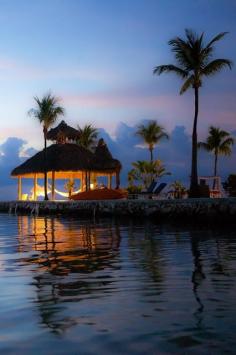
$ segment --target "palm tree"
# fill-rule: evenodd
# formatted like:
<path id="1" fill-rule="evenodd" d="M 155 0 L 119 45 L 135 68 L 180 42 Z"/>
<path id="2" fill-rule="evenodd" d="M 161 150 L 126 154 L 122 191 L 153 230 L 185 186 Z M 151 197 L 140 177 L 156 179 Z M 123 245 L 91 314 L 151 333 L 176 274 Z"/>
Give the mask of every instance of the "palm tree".
<path id="1" fill-rule="evenodd" d="M 82 128 L 79 126 L 78 125 L 79 137 L 80 137 L 77 143 L 87 149 L 91 150 L 95 144 L 98 136 L 98 130 L 90 124 L 87 125 L 86 125 Z"/>
<path id="2" fill-rule="evenodd" d="M 154 179 L 159 179 L 163 177 L 163 176 L 170 175 L 170 174 L 166 169 L 161 160 L 155 160 L 151 162 L 147 161 L 139 161 L 132 163 L 133 168 L 128 174 L 128 178 L 129 182 L 133 183 L 134 181 L 138 181 L 142 182 L 146 190 L 153 180 Z"/>
<path id="3" fill-rule="evenodd" d="M 150 161 L 153 162 L 153 151 L 156 144 L 163 138 L 169 138 L 167 134 L 162 126 L 158 125 L 156 121 L 149 121 L 147 125 L 143 125 L 143 124 L 139 126 L 137 131 L 136 134 L 141 137 L 148 146 L 148 148 L 150 152 Z"/>
<path id="4" fill-rule="evenodd" d="M 44 199 L 48 201 L 47 188 L 47 134 L 48 130 L 56 121 L 59 115 L 64 115 L 64 108 L 58 105 L 59 99 L 53 96 L 50 92 L 49 94 L 44 95 L 42 99 L 35 97 L 34 98 L 36 104 L 36 108 L 32 108 L 29 112 L 30 116 L 36 117 L 43 126 L 44 142 L 44 192 L 45 196 Z"/>
<path id="5" fill-rule="evenodd" d="M 187 190 L 184 185 L 179 181 L 177 180 L 175 181 L 170 185 L 174 192 L 174 198 L 182 198 L 183 196 L 187 191 Z"/>
<path id="6" fill-rule="evenodd" d="M 206 142 L 199 142 L 198 145 L 199 148 L 202 148 L 209 152 L 213 152 L 214 154 L 214 176 L 217 176 L 217 170 L 218 156 L 221 155 L 230 156 L 232 152 L 232 147 L 234 143 L 234 139 L 229 135 L 231 134 L 217 127 L 211 126 L 209 129 L 209 134 L 206 140 Z"/>
<path id="7" fill-rule="evenodd" d="M 159 75 L 163 73 L 173 72 L 185 80 L 180 90 L 180 94 L 185 93 L 190 88 L 194 88 L 195 108 L 192 136 L 192 163 L 191 172 L 190 195 L 192 197 L 198 197 L 199 194 L 198 187 L 197 156 L 197 128 L 199 104 L 199 90 L 202 85 L 202 81 L 204 77 L 211 76 L 219 72 L 222 68 L 227 67 L 231 68 L 233 63 L 227 59 L 217 59 L 211 60 L 214 50 L 214 44 L 225 36 L 227 32 L 218 33 L 210 42 L 205 45 L 204 42 L 204 32 L 200 35 L 195 34 L 192 30 L 185 30 L 186 40 L 179 37 L 171 39 L 168 43 L 171 47 L 172 52 L 174 53 L 177 65 L 170 64 L 168 65 L 162 65 L 155 67 L 153 73 Z"/>

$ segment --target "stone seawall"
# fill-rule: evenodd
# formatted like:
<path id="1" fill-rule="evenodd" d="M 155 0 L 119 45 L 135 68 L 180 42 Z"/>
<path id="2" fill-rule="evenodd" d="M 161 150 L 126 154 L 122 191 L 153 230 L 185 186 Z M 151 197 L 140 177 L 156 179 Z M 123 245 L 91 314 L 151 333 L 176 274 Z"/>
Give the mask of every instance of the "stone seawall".
<path id="1" fill-rule="evenodd" d="M 201 199 L 171 200 L 150 200 L 146 199 L 134 200 L 117 200 L 95 201 L 39 201 L 35 202 L 31 201 L 0 201 L 0 211 L 3 212 L 22 214 L 42 215 L 54 214 L 52 215 L 70 215 L 94 217 L 101 216 L 116 216 L 139 217 L 151 217 L 159 220 L 178 221 L 180 220 L 184 222 L 201 220 L 221 222 L 229 221 L 236 222 L 236 198 L 211 199 L 203 198 Z"/>

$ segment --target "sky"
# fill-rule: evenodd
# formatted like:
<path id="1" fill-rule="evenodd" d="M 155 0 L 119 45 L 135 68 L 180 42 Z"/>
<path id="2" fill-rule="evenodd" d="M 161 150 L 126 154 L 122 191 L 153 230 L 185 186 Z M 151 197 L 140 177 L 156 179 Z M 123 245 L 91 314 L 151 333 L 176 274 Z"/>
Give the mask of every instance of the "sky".
<path id="1" fill-rule="evenodd" d="M 167 167 L 172 169 L 179 179 L 188 174 L 189 165 L 186 161 L 189 156 L 191 146 L 189 142 L 193 117 L 193 95 L 192 90 L 180 97 L 179 92 L 181 80 L 172 75 L 154 76 L 152 73 L 154 66 L 174 62 L 167 42 L 176 35 L 183 36 L 185 28 L 190 28 L 198 32 L 204 31 L 207 41 L 221 31 L 229 31 L 228 35 L 216 46 L 215 57 L 228 58 L 236 63 L 236 0 L 230 0 L 96 0 L 0 0 L 0 168 L 2 172 L 2 185 L 8 185 L 10 168 L 22 161 L 22 156 L 26 157 L 43 147 L 42 129 L 37 121 L 28 115 L 28 111 L 34 106 L 34 96 L 40 97 L 49 91 L 61 99 L 61 103 L 65 108 L 65 121 L 74 127 L 90 123 L 99 128 L 109 142 L 112 152 L 125 165 L 124 174 L 129 169 L 128 164 L 138 159 L 148 157 L 146 150 L 136 146 L 137 142 L 134 138 L 135 128 L 141 121 L 154 119 L 164 126 L 171 136 L 179 140 L 174 150 L 174 141 L 164 142 L 156 150 L 157 156 L 166 160 Z M 199 139 L 205 139 L 209 125 L 214 124 L 232 132 L 236 131 L 236 66 L 231 70 L 225 70 L 204 82 L 200 96 L 199 129 Z M 222 173 L 227 174 L 233 165 L 234 155 L 228 160 L 223 161 Z M 203 171 L 212 168 L 207 158 L 201 154 Z M 129 149 L 129 155 L 124 149 L 124 143 Z M 6 171 L 6 159 L 10 165 Z M 173 153 L 178 153 L 178 160 Z M 185 175 L 181 172 L 185 168 Z"/>

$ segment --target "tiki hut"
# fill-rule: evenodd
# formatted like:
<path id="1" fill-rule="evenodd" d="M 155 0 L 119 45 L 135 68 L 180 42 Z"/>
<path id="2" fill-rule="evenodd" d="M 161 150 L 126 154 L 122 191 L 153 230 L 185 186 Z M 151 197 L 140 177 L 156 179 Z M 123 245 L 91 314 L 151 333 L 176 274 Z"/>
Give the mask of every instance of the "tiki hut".
<path id="1" fill-rule="evenodd" d="M 104 139 L 101 138 L 98 142 L 97 147 L 96 147 L 93 159 L 93 164 L 94 170 L 98 172 L 98 173 L 102 173 L 106 172 L 109 181 L 108 186 L 111 187 L 111 178 L 115 171 L 116 174 L 116 184 L 117 184 L 116 188 L 119 188 L 120 182 L 119 175 L 120 177 L 120 172 L 122 167 L 120 161 L 116 159 L 113 158 L 104 140 Z"/>
<path id="2" fill-rule="evenodd" d="M 72 127 L 67 125 L 63 119 L 58 126 L 48 131 L 47 135 L 47 139 L 59 143 L 65 143 L 69 141 L 73 141 L 74 142 L 78 140 L 79 138 L 79 131 Z"/>
<path id="3" fill-rule="evenodd" d="M 55 193 L 60 194 L 65 197 L 68 197 L 68 193 L 56 190 L 55 183 L 57 179 L 66 179 L 73 182 L 75 178 L 80 180 L 80 189 L 76 192 L 83 192 L 97 187 L 97 178 L 100 176 L 106 176 L 108 179 L 108 187 L 112 189 L 112 177 L 116 177 L 116 188 L 119 189 L 120 180 L 119 176 L 121 168 L 120 162 L 112 157 L 104 141 L 100 140 L 96 149 L 95 154 L 85 148 L 73 143 L 65 143 L 65 140 L 71 140 L 75 139 L 76 135 L 73 136 L 73 131 L 69 129 L 72 128 L 62 122 L 59 126 L 49 131 L 49 138 L 58 141 L 47 148 L 47 155 L 46 166 L 47 176 L 49 180 L 49 194 L 51 191 L 51 199 L 55 200 Z M 39 190 L 38 179 L 43 179 L 45 170 L 44 157 L 44 149 L 34 155 L 12 171 L 11 175 L 18 178 L 18 200 L 29 198 L 22 195 L 22 178 L 29 178 L 33 179 L 34 183 L 30 199 L 36 200 L 39 195 Z M 66 129 L 64 131 L 57 129 L 60 125 Z M 64 140 L 57 139 L 62 137 L 61 132 L 63 133 Z M 65 127 L 69 127 L 68 131 Z"/>

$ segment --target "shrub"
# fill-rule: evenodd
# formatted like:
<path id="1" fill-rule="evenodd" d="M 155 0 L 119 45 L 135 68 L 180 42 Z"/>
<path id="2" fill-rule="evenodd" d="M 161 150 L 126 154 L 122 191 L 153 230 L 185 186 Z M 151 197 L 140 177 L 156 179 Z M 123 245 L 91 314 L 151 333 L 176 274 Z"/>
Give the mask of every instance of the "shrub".
<path id="1" fill-rule="evenodd" d="M 229 195 L 231 197 L 236 197 L 236 174 L 230 174 L 227 179 L 223 184 L 223 186 L 225 190 Z"/>

